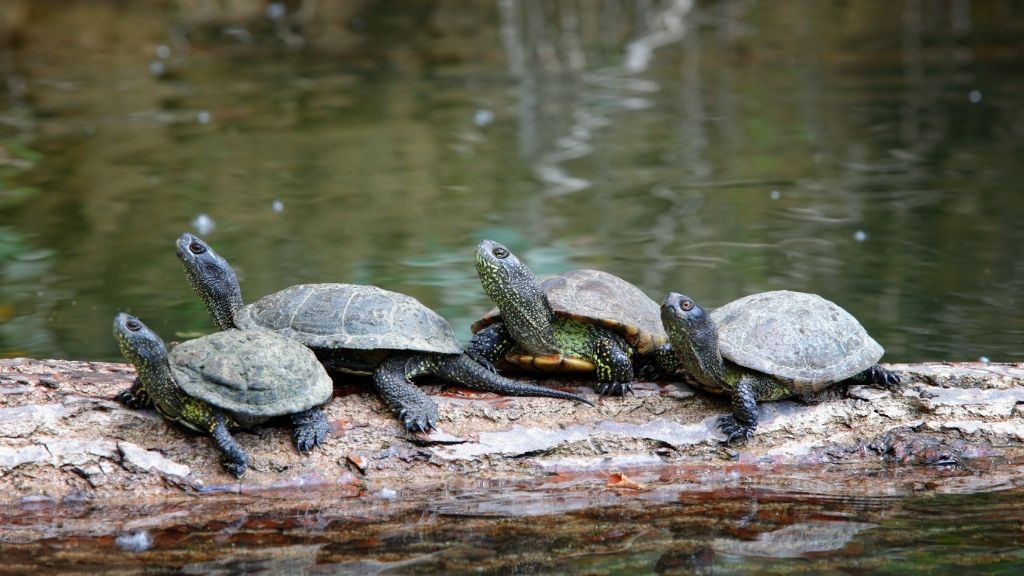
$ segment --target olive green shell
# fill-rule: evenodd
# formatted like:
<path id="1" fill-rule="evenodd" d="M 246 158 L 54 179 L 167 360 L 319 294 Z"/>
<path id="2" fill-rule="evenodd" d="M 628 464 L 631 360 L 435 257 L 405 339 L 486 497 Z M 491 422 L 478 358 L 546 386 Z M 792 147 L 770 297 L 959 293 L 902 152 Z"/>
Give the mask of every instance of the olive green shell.
<path id="1" fill-rule="evenodd" d="M 300 343 L 264 330 L 232 330 L 216 333 L 179 344 L 170 351 L 168 358 L 175 382 L 189 395 L 203 400 L 216 407 L 238 414 L 250 416 L 270 417 L 301 412 L 325 403 L 330 399 L 333 389 L 333 382 L 312 351 Z"/>
<path id="2" fill-rule="evenodd" d="M 711 317 L 718 329 L 720 351 L 723 357 L 739 365 L 791 382 L 796 393 L 814 392 L 858 374 L 878 362 L 884 351 L 853 316 L 834 303 L 814 294 L 786 291 L 775 291 L 751 295 L 731 302 L 713 311 Z"/>
<path id="3" fill-rule="evenodd" d="M 620 334 L 640 354 L 647 354 L 668 341 L 660 319 L 660 307 L 636 286 L 614 275 L 597 270 L 582 269 L 569 271 L 543 279 L 540 286 L 547 296 L 555 314 L 610 328 Z M 496 307 L 472 325 L 472 331 L 476 332 L 500 320 L 500 313 Z"/>
<path id="4" fill-rule="evenodd" d="M 365 350 L 407 350 L 444 353 L 461 353 L 461 348 L 446 320 L 410 296 L 366 285 L 324 283 L 295 285 L 264 297 L 240 309 L 235 315 L 235 325 L 242 329 L 265 328 L 316 349 L 340 350 L 344 349 Z"/>

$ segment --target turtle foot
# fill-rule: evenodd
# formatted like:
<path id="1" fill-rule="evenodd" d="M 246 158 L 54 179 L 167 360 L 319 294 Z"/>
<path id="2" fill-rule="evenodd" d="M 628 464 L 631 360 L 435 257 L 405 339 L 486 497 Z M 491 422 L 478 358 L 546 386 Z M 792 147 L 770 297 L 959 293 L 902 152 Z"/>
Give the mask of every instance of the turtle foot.
<path id="1" fill-rule="evenodd" d="M 598 382 L 595 389 L 598 394 L 604 396 L 624 396 L 627 392 L 633 394 L 634 392 L 630 383 L 628 382 Z"/>
<path id="2" fill-rule="evenodd" d="M 882 367 L 876 364 L 867 369 L 864 373 L 864 379 L 870 384 L 893 390 L 898 389 L 902 379 L 898 374 Z"/>
<path id="3" fill-rule="evenodd" d="M 321 409 L 315 408 L 293 416 L 293 422 L 294 426 L 293 439 L 296 449 L 303 454 L 307 454 L 317 446 L 321 446 L 332 431 L 331 427 L 325 415 Z"/>
<path id="4" fill-rule="evenodd" d="M 730 445 L 748 442 L 751 438 L 755 428 L 737 422 L 734 416 L 728 415 L 720 418 L 717 425 L 720 431 L 726 435 L 725 444 Z"/>
<path id="5" fill-rule="evenodd" d="M 225 459 L 222 463 L 225 470 L 236 478 L 241 478 L 247 470 L 248 466 L 248 459 L 243 453 L 240 457 L 233 459 Z"/>
<path id="6" fill-rule="evenodd" d="M 427 432 L 436 428 L 438 420 L 438 414 L 436 406 L 431 401 L 431 405 L 415 404 L 408 404 L 398 412 L 398 416 L 407 430 L 411 432 Z"/>
<path id="7" fill-rule="evenodd" d="M 114 400 L 132 409 L 143 409 L 152 406 L 152 401 L 145 391 L 137 389 L 133 387 L 125 390 L 115 395 Z"/>
<path id="8" fill-rule="evenodd" d="M 466 349 L 465 354 L 475 362 L 490 372 L 497 373 L 497 370 L 493 363 L 483 354 L 471 349 Z"/>
<path id="9" fill-rule="evenodd" d="M 637 377 L 643 381 L 659 381 L 665 379 L 668 375 L 655 361 L 649 361 L 642 364 L 637 370 Z"/>

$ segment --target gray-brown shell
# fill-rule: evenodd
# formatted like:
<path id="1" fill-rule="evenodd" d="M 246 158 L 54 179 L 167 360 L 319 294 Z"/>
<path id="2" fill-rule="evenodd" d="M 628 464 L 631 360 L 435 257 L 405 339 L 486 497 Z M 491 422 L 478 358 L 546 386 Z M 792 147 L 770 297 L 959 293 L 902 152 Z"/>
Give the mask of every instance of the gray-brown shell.
<path id="1" fill-rule="evenodd" d="M 450 353 L 461 353 L 461 348 L 448 322 L 413 297 L 367 285 L 325 283 L 296 285 L 266 296 L 235 313 L 235 324 L 242 329 L 265 328 L 314 348 L 372 350 L 384 349 Z"/>
<path id="2" fill-rule="evenodd" d="M 171 350 L 168 357 L 175 382 L 189 395 L 205 401 L 219 408 L 244 415 L 269 417 L 300 412 L 328 402 L 333 390 L 333 382 L 312 351 L 300 343 L 264 330 L 232 330 L 215 333 L 179 344 Z"/>
<path id="3" fill-rule="evenodd" d="M 568 271 L 544 279 L 541 283 L 541 289 L 545 292 L 556 315 L 571 317 L 586 322 L 596 323 L 617 331 L 641 354 L 647 354 L 668 341 L 660 319 L 660 307 L 636 286 L 614 275 L 599 270 L 582 269 Z M 495 308 L 475 323 L 471 329 L 475 332 L 500 320 L 500 312 Z"/>
<path id="4" fill-rule="evenodd" d="M 713 311 L 710 316 L 718 328 L 720 351 L 723 357 L 739 365 L 793 382 L 794 392 L 802 393 L 817 391 L 832 383 L 847 379 L 876 364 L 885 352 L 853 316 L 834 303 L 814 294 L 786 291 L 775 291 L 751 295 L 731 302 Z"/>

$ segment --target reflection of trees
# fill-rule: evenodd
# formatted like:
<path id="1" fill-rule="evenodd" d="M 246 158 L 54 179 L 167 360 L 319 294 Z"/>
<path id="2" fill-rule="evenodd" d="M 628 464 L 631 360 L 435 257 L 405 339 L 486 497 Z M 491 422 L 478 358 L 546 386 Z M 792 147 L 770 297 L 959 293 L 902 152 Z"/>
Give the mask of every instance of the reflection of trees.
<path id="1" fill-rule="evenodd" d="M 402 290 L 460 320 L 489 305 L 478 289 L 469 254 L 480 236 L 513 231 L 544 261 L 604 268 L 635 281 L 654 296 L 676 288 L 716 305 L 747 292 L 785 287 L 821 292 L 849 308 L 901 358 L 980 355 L 985 346 L 1001 346 L 1004 331 L 1024 331 L 1015 302 L 1024 296 L 1024 267 L 1019 258 L 1021 205 L 1013 194 L 1020 181 L 1019 64 L 1011 60 L 1021 19 L 999 1 L 904 1 L 897 10 L 872 3 L 731 2 L 439 2 L 285 3 L 287 12 L 270 20 L 264 2 L 178 1 L 174 17 L 115 3 L 74 3 L 59 11 L 28 1 L 10 3 L 0 40 L 18 38 L 0 53 L 0 71 L 23 80 L 19 105 L 40 118 L 36 146 L 46 159 L 10 182 L 43 192 L 4 212 L 4 223 L 56 254 L 54 263 L 81 304 L 54 303 L 61 338 L 83 355 L 116 356 L 105 327 L 115 309 L 132 308 L 163 332 L 208 327 L 206 316 L 182 279 L 170 243 L 201 212 L 219 224 L 209 239 L 241 269 L 248 298 L 300 281 L 347 280 Z M 175 73 L 154 80 L 148 67 L 158 45 L 168 45 Z M 473 123 L 478 110 L 493 115 L 493 122 Z M 975 88 L 984 96 L 976 106 L 966 100 Z"/>

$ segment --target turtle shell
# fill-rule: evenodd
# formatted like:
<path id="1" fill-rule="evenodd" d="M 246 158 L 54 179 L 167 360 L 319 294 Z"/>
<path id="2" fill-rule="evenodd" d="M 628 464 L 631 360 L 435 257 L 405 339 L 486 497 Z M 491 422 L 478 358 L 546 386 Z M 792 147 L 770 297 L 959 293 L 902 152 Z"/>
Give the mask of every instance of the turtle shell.
<path id="1" fill-rule="evenodd" d="M 660 319 L 660 307 L 636 286 L 616 276 L 599 270 L 581 269 L 564 272 L 544 279 L 540 284 L 556 315 L 596 324 L 612 329 L 624 337 L 629 344 L 640 354 L 647 354 L 668 341 Z M 501 320 L 500 313 L 496 307 L 471 326 L 475 332 Z M 562 366 L 571 370 L 570 366 Z"/>
<path id="2" fill-rule="evenodd" d="M 300 343 L 265 330 L 232 330 L 216 333 L 179 344 L 170 351 L 168 358 L 175 382 L 188 394 L 224 410 L 249 416 L 269 417 L 301 412 L 322 404 L 330 399 L 333 389 L 333 382 L 312 351 Z"/>
<path id="3" fill-rule="evenodd" d="M 408 350 L 444 353 L 461 353 L 461 348 L 448 322 L 413 297 L 367 285 L 325 283 L 296 285 L 266 296 L 240 309 L 235 315 L 235 325 L 242 329 L 265 328 L 315 349 L 338 350 L 346 349 L 363 350 Z"/>
<path id="4" fill-rule="evenodd" d="M 775 291 L 751 295 L 731 302 L 713 311 L 710 316 L 718 328 L 720 351 L 723 357 L 739 365 L 792 382 L 795 393 L 817 392 L 830 384 L 852 377 L 878 362 L 884 351 L 855 318 L 838 305 L 815 294 L 786 291 Z"/>

